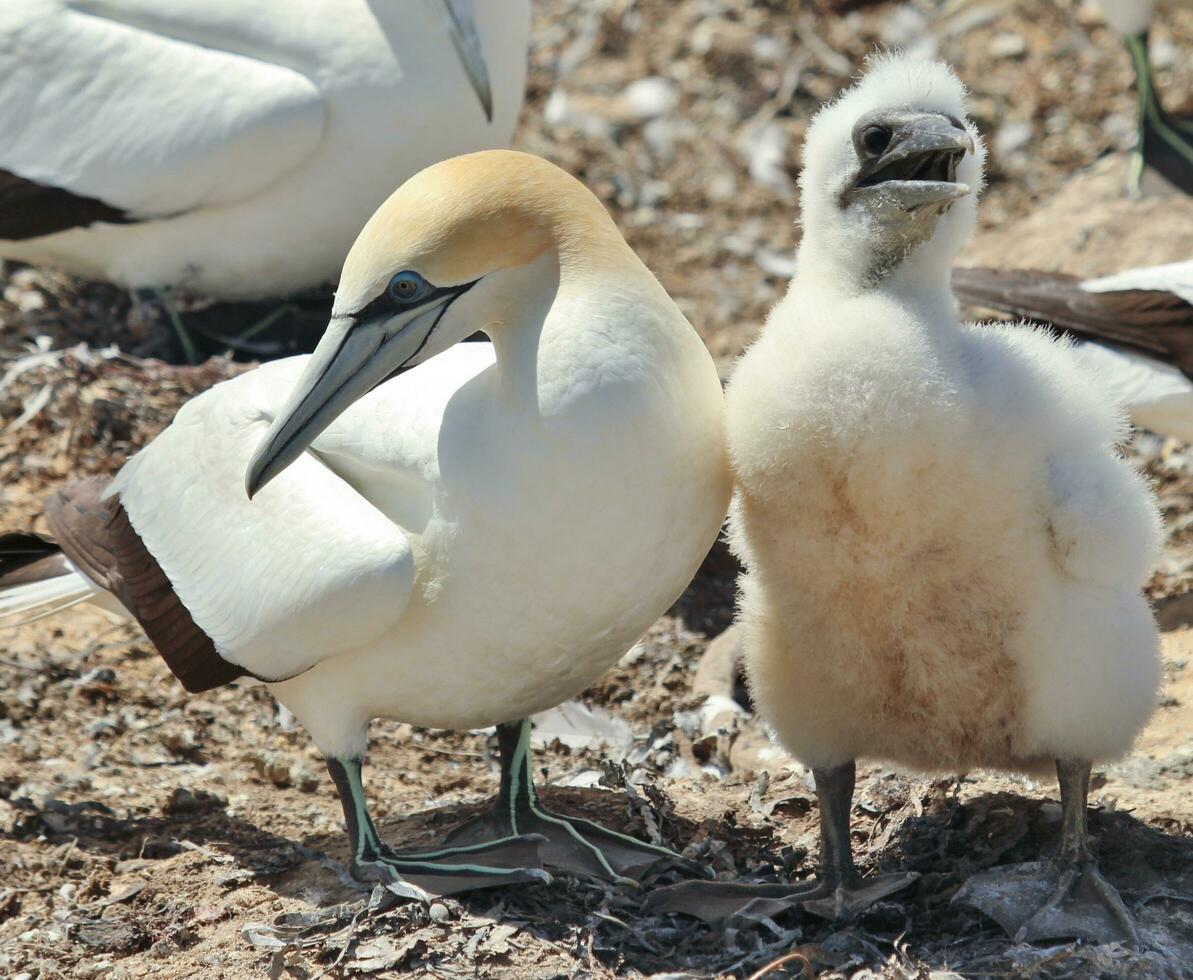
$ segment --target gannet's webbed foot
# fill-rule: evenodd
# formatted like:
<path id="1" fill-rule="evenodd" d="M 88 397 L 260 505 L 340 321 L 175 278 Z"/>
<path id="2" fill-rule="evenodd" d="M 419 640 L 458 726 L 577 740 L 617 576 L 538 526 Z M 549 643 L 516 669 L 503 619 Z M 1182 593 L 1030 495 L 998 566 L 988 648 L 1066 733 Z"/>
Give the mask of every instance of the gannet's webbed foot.
<path id="1" fill-rule="evenodd" d="M 1137 935 L 1133 920 L 1117 892 L 1092 863 L 1083 867 L 1054 861 L 1043 861 L 995 869 L 977 874 L 968 879 L 952 900 L 972 906 L 995 920 L 1016 942 L 1068 938 L 1082 938 L 1101 943 L 1116 942 L 1135 943 Z"/>
<path id="2" fill-rule="evenodd" d="M 1132 160 L 1130 188 L 1133 192 L 1140 192 L 1144 166 L 1155 171 L 1184 193 L 1193 194 L 1193 123 L 1169 113 L 1163 107 L 1155 90 L 1147 48 L 1147 36 L 1144 34 L 1126 38 L 1135 71 L 1138 96 L 1138 137 Z"/>
<path id="3" fill-rule="evenodd" d="M 550 876 L 543 870 L 539 851 L 544 839 L 534 836 L 509 836 L 469 846 L 424 850 L 397 851 L 381 842 L 367 810 L 361 777 L 360 759 L 337 760 L 328 758 L 327 764 L 343 805 L 351 850 L 349 874 L 356 882 L 366 885 L 381 883 L 397 895 L 419 899 L 526 882 L 550 882 Z"/>
<path id="4" fill-rule="evenodd" d="M 1139 940 L 1135 924 L 1116 889 L 1102 876 L 1089 850 L 1086 823 L 1086 809 L 1090 764 L 1083 761 L 1057 760 L 1062 806 L 1062 836 L 1060 852 L 1056 859 L 994 869 L 972 876 L 952 900 L 969 905 L 994 919 L 1016 942 L 1066 938 L 1083 938 L 1102 943 L 1114 941 L 1135 944 Z"/>
<path id="5" fill-rule="evenodd" d="M 549 811 L 541 805 L 534 788 L 530 763 L 530 722 L 524 721 L 497 726 L 502 770 L 501 790 L 495 803 L 487 812 L 455 829 L 447 838 L 447 845 L 473 844 L 519 835 L 540 835 L 545 839 L 539 851 L 546 867 L 564 872 L 635 883 L 672 867 L 705 877 L 704 869 L 671 851 L 610 830 L 583 818 L 562 816 Z"/>
<path id="6" fill-rule="evenodd" d="M 788 885 L 709 882 L 685 882 L 658 890 L 646 901 L 647 910 L 658 912 L 678 912 L 695 916 L 713 924 L 720 924 L 735 919 L 760 919 L 796 907 L 830 920 L 850 919 L 875 903 L 905 888 L 919 877 L 911 872 L 862 878 L 853 861 L 849 832 L 849 818 L 856 774 L 854 762 L 831 768 L 813 770 L 820 810 L 821 848 L 819 878 L 814 881 Z"/>
<path id="7" fill-rule="evenodd" d="M 715 925 L 721 925 L 736 920 L 757 921 L 793 908 L 800 908 L 831 921 L 850 920 L 874 904 L 905 888 L 917 879 L 918 875 L 908 872 L 863 878 L 855 875 L 848 881 L 831 882 L 826 879 L 788 885 L 690 881 L 659 889 L 648 898 L 645 909 L 652 912 L 671 912 L 687 914 Z"/>

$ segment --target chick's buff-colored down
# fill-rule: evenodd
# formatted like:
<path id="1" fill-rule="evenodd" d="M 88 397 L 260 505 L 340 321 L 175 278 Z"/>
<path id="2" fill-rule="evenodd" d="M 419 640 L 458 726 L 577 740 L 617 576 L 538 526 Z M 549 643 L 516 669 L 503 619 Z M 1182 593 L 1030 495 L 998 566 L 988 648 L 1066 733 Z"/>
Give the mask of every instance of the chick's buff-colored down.
<path id="1" fill-rule="evenodd" d="M 323 752 L 345 810 L 352 876 L 407 894 L 443 893 L 544 878 L 540 868 L 635 881 L 684 862 L 672 852 L 545 809 L 534 790 L 527 718 L 580 693 L 616 661 L 681 594 L 716 538 L 729 503 L 723 396 L 714 364 L 697 334 L 583 184 L 547 162 L 519 152 L 489 151 L 438 163 L 407 181 L 370 219 L 347 257 L 328 330 L 313 355 L 265 364 L 187 403 L 170 427 L 125 465 L 110 486 L 71 486 L 46 506 L 57 547 L 7 574 L 0 559 L 0 619 L 85 600 L 119 600 L 136 617 L 186 688 L 203 691 L 245 673 L 263 679 Z M 446 729 L 498 726 L 503 778 L 497 804 L 437 848 L 412 853 L 387 847 L 369 816 L 361 774 L 369 722 L 375 716 Z M 458 343 L 480 330 L 492 343 Z M 7 540 L 32 550 L 28 534 Z"/>
<path id="2" fill-rule="evenodd" d="M 658 893 L 657 906 L 728 919 L 750 901 L 791 900 L 827 917 L 844 917 L 909 885 L 913 875 L 860 876 L 851 854 L 848 825 L 856 759 L 882 760 L 915 770 L 953 773 L 976 768 L 1058 773 L 1064 818 L 1056 857 L 971 879 L 960 897 L 990 913 L 1018 937 L 1079 936 L 1132 939 L 1135 927 L 1115 890 L 1098 872 L 1086 836 L 1085 806 L 1091 762 L 1123 757 L 1154 708 L 1159 678 L 1157 629 L 1141 588 L 1159 546 L 1160 524 L 1150 489 L 1116 450 L 1127 433 L 1122 413 L 1068 346 L 1043 330 L 960 323 L 949 285 L 952 260 L 973 229 L 985 154 L 959 82 L 946 66 L 891 56 L 874 59 L 862 81 L 820 112 L 808 131 L 801 182 L 803 237 L 791 288 L 738 366 L 728 389 L 728 439 L 739 488 L 731 512 L 731 541 L 747 570 L 741 584 L 746 670 L 756 705 L 780 742 L 815 773 L 822 831 L 819 880 L 791 885 L 683 885 Z"/>

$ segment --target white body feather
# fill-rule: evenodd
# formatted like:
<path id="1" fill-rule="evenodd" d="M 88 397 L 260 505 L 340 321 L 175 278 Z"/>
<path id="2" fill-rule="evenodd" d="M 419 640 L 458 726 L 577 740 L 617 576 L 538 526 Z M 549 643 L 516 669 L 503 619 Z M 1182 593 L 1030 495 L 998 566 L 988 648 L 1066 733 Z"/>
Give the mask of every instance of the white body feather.
<path id="1" fill-rule="evenodd" d="M 381 715 L 425 726 L 470 728 L 519 719 L 576 695 L 622 654 L 683 590 L 718 532 L 730 494 L 723 447 L 723 401 L 714 365 L 697 336 L 655 283 L 651 295 L 558 296 L 543 321 L 511 331 L 506 370 L 498 370 L 490 344 L 464 344 L 377 388 L 346 411 L 299 460 L 249 502 L 242 486 L 247 460 L 301 372 L 306 357 L 275 362 L 218 386 L 187 405 L 167 430 L 123 469 L 113 484 L 136 528 L 198 623 L 226 658 L 268 678 L 298 677 L 273 685 L 274 694 L 298 717 L 324 752 L 341 756 L 363 752 L 366 721 Z"/>
<path id="2" fill-rule="evenodd" d="M 1134 425 L 1193 444 L 1193 382 L 1178 368 L 1131 350 L 1080 340 L 1075 343 L 1079 355 L 1107 386 L 1107 390 L 1117 402 L 1125 407 Z M 1148 290 L 1172 293 L 1193 305 L 1193 262 L 1188 261 L 1133 269 L 1083 282 L 1082 289 L 1096 293 L 1126 290 Z"/>
<path id="3" fill-rule="evenodd" d="M 489 124 L 449 39 L 441 0 L 23 0 L 0 7 L 0 128 L 11 135 L 0 144 L 0 169 L 124 209 L 139 221 L 133 224 L 96 224 L 23 241 L 0 241 L 0 256 L 53 266 L 135 287 L 177 285 L 230 299 L 274 295 L 331 281 L 360 227 L 396 184 L 437 160 L 469 151 L 507 145 L 521 109 L 529 25 L 529 0 L 504 0 L 472 4 L 493 91 L 494 119 Z"/>

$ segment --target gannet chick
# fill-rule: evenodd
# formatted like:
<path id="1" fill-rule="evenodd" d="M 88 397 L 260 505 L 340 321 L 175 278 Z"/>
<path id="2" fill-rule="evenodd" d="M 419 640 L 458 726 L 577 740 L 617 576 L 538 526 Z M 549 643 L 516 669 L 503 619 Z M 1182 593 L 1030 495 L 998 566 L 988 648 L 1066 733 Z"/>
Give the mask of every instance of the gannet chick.
<path id="1" fill-rule="evenodd" d="M 434 165 L 405 183 L 370 219 L 346 259 L 328 331 L 313 355 L 268 364 L 220 385 L 186 405 L 169 428 L 124 466 L 109 487 L 77 483 L 49 504 L 46 514 L 62 554 L 17 535 L 7 543 L 35 563 L 13 556 L 0 608 L 12 615 L 112 593 L 134 614 L 185 687 L 198 692 L 247 673 L 262 679 L 307 729 L 324 754 L 344 807 L 355 878 L 442 892 L 525 879 L 540 837 L 547 866 L 608 877 L 640 877 L 677 856 L 582 820 L 550 814 L 535 797 L 526 718 L 578 694 L 624 653 L 684 589 L 717 536 L 730 495 L 719 375 L 698 336 L 589 191 L 551 163 L 520 153 L 490 150 Z M 369 817 L 361 779 L 369 720 L 377 716 L 442 729 L 498 725 L 503 775 L 499 800 L 490 813 L 458 830 L 446 847 L 413 855 L 383 845 Z M 479 329 L 493 342 L 456 345 Z"/>
<path id="2" fill-rule="evenodd" d="M 1088 361 L 1127 409 L 1134 425 L 1193 443 L 1193 262 L 1188 261 L 1128 270 L 1092 279 L 1042 271 L 977 268 L 956 268 L 953 273 L 953 292 L 964 302 L 1051 324 L 1075 336 L 1078 355 Z"/>
<path id="3" fill-rule="evenodd" d="M 782 744 L 814 771 L 821 818 L 820 879 L 789 886 L 722 885 L 660 892 L 659 907 L 731 910 L 758 896 L 803 898 L 806 909 L 831 917 L 852 913 L 906 885 L 910 875 L 861 877 L 850 853 L 849 814 L 857 758 L 884 760 L 917 770 L 958 772 L 977 767 L 1038 772 L 1055 759 L 1065 819 L 1056 861 L 1008 871 L 994 884 L 970 881 L 967 896 L 1021 936 L 1132 934 L 1131 920 L 1117 894 L 1098 872 L 1087 840 L 1085 806 L 1091 761 L 1121 757 L 1154 708 L 1159 675 L 1157 630 L 1140 588 L 1159 545 L 1159 522 L 1149 489 L 1114 449 L 1126 432 L 1121 414 L 1063 344 L 1034 329 L 961 324 L 949 286 L 950 263 L 973 228 L 984 156 L 960 83 L 946 65 L 877 57 L 861 82 L 817 115 L 807 134 L 801 189 L 803 236 L 792 286 L 737 367 L 727 393 L 728 440 L 739 487 L 731 511 L 731 542 L 745 563 L 741 603 L 747 674 L 757 707 Z"/>
<path id="4" fill-rule="evenodd" d="M 361 226 L 398 183 L 432 163 L 462 153 L 508 145 L 522 107 L 530 15 L 529 0 L 380 0 L 24 0 L 0 6 L 0 129 L 10 135 L 0 143 L 0 255 L 134 287 L 178 287 L 227 300 L 271 297 L 331 282 Z"/>

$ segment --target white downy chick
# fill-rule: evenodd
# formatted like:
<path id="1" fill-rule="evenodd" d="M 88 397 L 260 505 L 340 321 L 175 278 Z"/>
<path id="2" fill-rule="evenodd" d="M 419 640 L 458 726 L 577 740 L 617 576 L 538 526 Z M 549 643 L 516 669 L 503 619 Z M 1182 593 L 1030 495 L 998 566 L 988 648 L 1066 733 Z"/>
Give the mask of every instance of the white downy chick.
<path id="1" fill-rule="evenodd" d="M 792 287 L 736 370 L 728 390 L 728 435 L 739 488 L 731 515 L 731 541 L 748 570 L 741 584 L 747 670 L 755 702 L 782 744 L 813 769 L 822 806 L 821 881 L 788 887 L 784 897 L 829 917 L 852 913 L 908 884 L 907 874 L 861 879 L 850 853 L 848 824 L 856 758 L 881 759 L 919 770 L 956 772 L 976 767 L 1037 771 L 1058 760 L 1066 825 L 1060 863 L 1039 866 L 1059 897 L 1040 908 L 1039 891 L 1003 884 L 1000 922 L 1023 936 L 1133 934 L 1130 919 L 1113 889 L 1097 873 L 1086 845 L 1084 808 L 1090 762 L 1124 755 L 1154 708 L 1159 677 L 1157 630 L 1140 588 L 1159 546 L 1159 521 L 1149 488 L 1115 450 L 1127 432 L 1122 413 L 1064 343 L 1025 327 L 990 328 L 959 322 L 949 283 L 951 262 L 973 229 L 985 153 L 959 81 L 945 65 L 885 55 L 874 59 L 862 81 L 818 114 L 808 132 L 801 185 L 804 232 Z M 760 895 L 747 885 L 720 887 L 719 916 Z M 693 884 L 659 903 L 676 909 L 701 887 Z M 1076 900 L 1074 885 L 1085 875 L 1099 900 Z M 971 887 L 969 897 L 986 910 L 995 908 Z"/>

